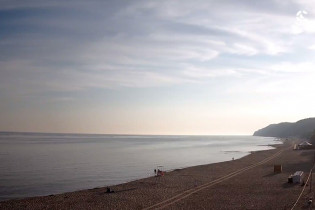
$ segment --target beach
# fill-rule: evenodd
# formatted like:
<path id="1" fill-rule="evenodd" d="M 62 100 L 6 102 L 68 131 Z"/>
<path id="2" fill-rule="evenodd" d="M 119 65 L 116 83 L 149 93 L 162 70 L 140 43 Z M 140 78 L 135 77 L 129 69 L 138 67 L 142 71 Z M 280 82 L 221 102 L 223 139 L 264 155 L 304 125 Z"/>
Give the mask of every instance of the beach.
<path id="1" fill-rule="evenodd" d="M 313 171 L 315 164 L 315 118 L 314 114 L 315 66 L 315 0 L 270 1 L 232 0 L 218 1 L 116 0 L 68 1 L 0 0 L 0 88 L 0 210 L 95 210 L 210 209 L 219 210 L 312 209 L 315 189 Z"/>
<path id="2" fill-rule="evenodd" d="M 275 149 L 263 151 L 257 151 L 240 159 L 205 165 L 196 166 L 167 172 L 164 176 L 146 178 L 110 187 L 113 193 L 107 193 L 107 188 L 105 187 L 40 197 L 12 200 L 0 202 L 0 209 L 291 209 L 297 199 L 303 188 L 300 184 L 291 184 L 287 183 L 289 175 L 297 171 L 304 171 L 306 179 L 314 161 L 314 150 L 303 150 L 293 151 L 292 141 L 286 141 L 281 145 L 277 145 Z M 297 204 L 295 209 L 299 209 L 304 208 L 308 197 L 313 195 L 310 191 L 310 187 L 307 185 L 301 198 Z M 274 174 L 274 164 L 281 164 L 283 168 L 282 173 Z"/>
<path id="3" fill-rule="evenodd" d="M 14 200 L 4 201 L 0 203 L 0 209 L 159 209 L 266 209 L 291 209 L 303 188 L 298 184 L 291 184 L 287 183 L 288 176 L 296 171 L 300 170 L 305 172 L 306 177 L 313 164 L 314 156 L 314 150 L 308 150 L 292 151 L 292 142 L 286 142 L 282 145 L 277 145 L 276 149 L 264 151 L 258 151 L 251 154 L 240 159 L 218 163 L 191 167 L 172 171 L 160 177 L 151 177 L 115 186 L 111 186 L 112 193 L 106 193 L 106 187 L 54 195 Z M 306 205 L 306 199 L 313 194 L 309 192 L 309 187 L 308 185 L 296 207 L 296 210 Z M 274 164 L 281 164 L 283 168 L 282 173 L 274 174 L 273 169 Z"/>

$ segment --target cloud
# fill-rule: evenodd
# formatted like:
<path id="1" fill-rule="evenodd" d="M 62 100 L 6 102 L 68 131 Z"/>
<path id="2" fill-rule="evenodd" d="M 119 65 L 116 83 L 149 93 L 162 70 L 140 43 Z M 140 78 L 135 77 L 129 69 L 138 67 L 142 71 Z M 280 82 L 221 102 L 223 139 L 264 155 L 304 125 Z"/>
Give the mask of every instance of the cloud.
<path id="1" fill-rule="evenodd" d="M 22 93 L 29 89 L 40 91 L 82 91 L 90 88 L 147 87 L 168 86 L 204 82 L 205 78 L 217 78 L 228 77 L 232 79 L 242 76 L 252 75 L 259 76 L 274 75 L 273 72 L 294 71 L 282 61 L 277 61 L 276 57 L 284 57 L 302 46 L 310 46 L 305 40 L 301 41 L 291 30 L 296 21 L 296 11 L 300 10 L 298 2 L 288 2 L 270 1 L 255 3 L 244 1 L 231 2 L 201 1 L 139 1 L 128 2 L 107 1 L 103 3 L 99 1 L 87 2 L 81 1 L 76 4 L 72 2 L 44 2 L 30 1 L 22 3 L 18 1 L 4 1 L 1 8 L 5 22 L 2 28 L 8 29 L 0 43 L 1 49 L 0 64 L 1 84 L 8 92 L 19 89 Z M 315 8 L 308 6 L 309 21 L 303 29 L 306 34 L 312 33 L 312 15 Z M 263 65 L 263 58 L 273 66 L 266 71 L 252 64 Z M 13 88 L 18 77 L 21 81 Z M 315 42 L 311 37 L 307 42 Z M 307 64 L 299 67 L 307 68 Z M 296 57 L 303 57 L 302 53 Z"/>
<path id="2" fill-rule="evenodd" d="M 189 78 L 193 78 L 197 80 L 195 81 L 203 81 L 210 78 L 213 78 L 230 77 L 228 78 L 240 76 L 240 71 L 239 73 L 237 69 L 220 69 L 206 68 L 202 68 L 194 66 L 187 66 L 183 71 L 182 73 Z"/>
<path id="3" fill-rule="evenodd" d="M 313 73 L 315 68 L 315 63 L 311 62 L 294 63 L 290 62 L 281 62 L 281 63 L 273 65 L 270 67 L 273 71 L 285 73 Z"/>
<path id="4" fill-rule="evenodd" d="M 176 125 L 180 131 L 186 122 L 196 123 L 207 130 L 209 121 L 216 122 L 224 116 L 235 115 L 236 119 L 277 116 L 289 116 L 297 119 L 312 112 L 315 103 L 311 100 L 314 88 L 314 48 L 315 44 L 314 29 L 315 6 L 311 0 L 291 0 L 285 1 L 275 0 L 259 1 L 237 0 L 211 1 L 165 0 L 103 1 L 99 0 L 39 1 L 2 0 L 0 8 L 0 98 L 1 129 L 20 129 L 54 131 L 78 131 L 77 122 L 83 122 L 81 131 L 95 132 L 95 127 L 99 128 L 98 132 L 104 132 L 104 127 L 112 126 L 114 132 L 153 132 L 164 133 L 155 126 L 146 130 L 148 122 L 155 122 L 172 131 L 172 125 Z M 297 19 L 296 14 L 302 10 L 308 11 L 304 21 Z M 166 124 L 165 119 L 170 116 L 176 117 Z M 185 126 L 188 134 L 192 126 Z M 48 128 L 42 124 L 49 122 Z"/>
<path id="5" fill-rule="evenodd" d="M 301 100 L 309 100 L 312 93 L 315 88 L 315 83 L 312 81 L 315 76 L 315 63 L 311 62 L 292 63 L 292 62 L 283 62 L 273 65 L 266 65 L 255 71 L 251 70 L 240 69 L 238 73 L 242 74 L 242 78 L 248 78 L 248 74 L 250 73 L 250 79 L 242 79 L 241 82 L 237 83 L 233 86 L 228 88 L 227 91 L 229 94 L 242 95 L 249 95 L 257 97 L 263 96 L 269 99 L 275 99 L 277 100 L 281 98 L 282 100 L 287 101 L 292 100 L 293 98 Z M 253 77 L 252 73 L 257 74 Z"/>

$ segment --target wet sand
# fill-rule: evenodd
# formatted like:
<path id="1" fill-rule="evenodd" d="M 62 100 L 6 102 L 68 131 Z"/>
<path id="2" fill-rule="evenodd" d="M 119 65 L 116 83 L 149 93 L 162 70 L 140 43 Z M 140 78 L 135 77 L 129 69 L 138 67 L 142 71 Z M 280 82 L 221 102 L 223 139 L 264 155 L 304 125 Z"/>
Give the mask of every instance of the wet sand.
<path id="1" fill-rule="evenodd" d="M 151 177 L 111 187 L 114 193 L 106 193 L 106 187 L 79 191 L 55 195 L 14 200 L 0 202 L 0 209 L 291 209 L 298 197 L 303 187 L 299 184 L 287 184 L 288 176 L 296 171 L 301 170 L 305 172 L 305 178 L 307 178 L 309 172 L 313 165 L 314 157 L 314 150 L 305 150 L 293 151 L 292 142 L 287 142 L 282 145 L 276 146 L 276 149 L 256 152 L 237 160 L 200 166 L 196 166 L 177 170 L 167 173 L 162 177 Z M 308 208 L 306 202 L 309 196 L 313 195 L 307 186 L 298 204 L 295 209 Z M 273 169 L 274 164 L 282 164 L 283 169 L 282 173 L 274 174 Z"/>

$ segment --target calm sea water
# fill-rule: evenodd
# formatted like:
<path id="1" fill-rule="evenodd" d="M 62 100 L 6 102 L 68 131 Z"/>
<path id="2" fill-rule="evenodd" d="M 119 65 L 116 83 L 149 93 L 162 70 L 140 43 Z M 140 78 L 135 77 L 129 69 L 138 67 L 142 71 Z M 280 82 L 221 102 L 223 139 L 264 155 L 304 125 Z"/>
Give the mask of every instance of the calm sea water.
<path id="1" fill-rule="evenodd" d="M 273 138 L 268 138 L 248 136 L 147 136 L 125 135 L 95 135 L 59 134 L 13 133 L 0 133 L 0 200 L 52 194 L 104 186 L 118 184 L 153 175 L 153 169 L 159 165 L 164 166 L 164 170 L 169 170 L 191 166 L 225 161 L 242 157 L 246 155 L 251 151 L 272 149 L 267 145 L 281 143 Z"/>

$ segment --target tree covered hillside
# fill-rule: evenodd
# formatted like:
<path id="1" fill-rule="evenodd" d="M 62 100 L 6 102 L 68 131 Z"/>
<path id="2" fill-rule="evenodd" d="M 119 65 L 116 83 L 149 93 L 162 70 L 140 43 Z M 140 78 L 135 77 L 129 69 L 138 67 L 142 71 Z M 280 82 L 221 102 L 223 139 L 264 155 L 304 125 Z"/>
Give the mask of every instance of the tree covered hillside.
<path id="1" fill-rule="evenodd" d="M 255 132 L 254 131 L 254 136 L 276 137 L 286 138 L 287 137 L 294 137 L 309 138 L 312 136 L 315 129 L 315 118 L 309 118 L 294 122 L 296 123 L 284 122 L 277 124 L 272 124 L 267 126 L 267 127 L 260 129 Z"/>

